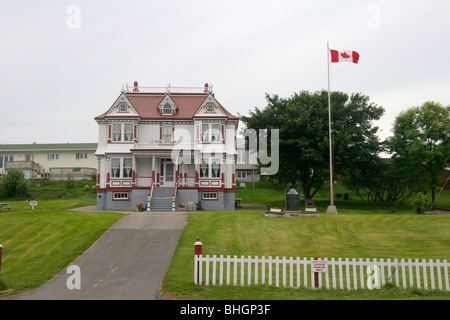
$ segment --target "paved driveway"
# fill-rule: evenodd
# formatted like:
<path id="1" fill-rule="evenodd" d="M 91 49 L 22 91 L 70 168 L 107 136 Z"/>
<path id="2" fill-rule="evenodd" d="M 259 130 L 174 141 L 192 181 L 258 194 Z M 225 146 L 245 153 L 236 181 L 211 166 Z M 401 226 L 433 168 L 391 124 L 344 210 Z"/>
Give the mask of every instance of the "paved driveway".
<path id="1" fill-rule="evenodd" d="M 71 264 L 79 267 L 81 289 L 69 289 L 66 283 L 76 284 L 74 277 L 78 273 L 66 268 L 60 272 L 57 276 L 37 289 L 21 297 L 23 299 L 55 300 L 59 299 L 72 300 L 119 299 L 123 300 L 142 299 L 157 299 L 161 282 L 167 270 L 175 248 L 182 230 L 187 220 L 186 215 L 178 212 L 137 212 L 131 213 L 120 220 L 108 231 L 88 250 Z"/>

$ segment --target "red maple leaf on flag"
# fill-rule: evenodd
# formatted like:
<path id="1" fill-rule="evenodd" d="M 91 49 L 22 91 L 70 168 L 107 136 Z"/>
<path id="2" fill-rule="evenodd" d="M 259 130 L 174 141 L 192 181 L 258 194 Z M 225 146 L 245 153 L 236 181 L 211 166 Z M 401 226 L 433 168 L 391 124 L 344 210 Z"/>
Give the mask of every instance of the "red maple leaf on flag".
<path id="1" fill-rule="evenodd" d="M 344 53 L 341 53 L 341 56 L 345 59 L 350 58 L 350 57 L 346 52 L 342 52 Z"/>

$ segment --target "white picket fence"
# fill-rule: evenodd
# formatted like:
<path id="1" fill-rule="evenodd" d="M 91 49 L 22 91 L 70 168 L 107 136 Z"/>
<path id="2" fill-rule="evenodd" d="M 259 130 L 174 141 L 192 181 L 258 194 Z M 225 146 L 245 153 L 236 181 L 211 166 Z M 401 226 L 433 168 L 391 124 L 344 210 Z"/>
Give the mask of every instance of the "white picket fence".
<path id="1" fill-rule="evenodd" d="M 387 283 L 391 283 L 398 287 L 408 288 L 450 290 L 449 279 L 449 263 L 445 260 L 439 260 L 399 259 L 355 259 L 343 258 L 319 259 L 326 261 L 326 268 L 324 272 L 312 272 L 313 258 L 259 257 L 215 256 L 209 256 L 195 255 L 194 264 L 194 283 L 200 285 L 230 285 L 239 286 L 263 284 L 295 288 L 303 287 L 308 288 L 346 289 L 351 290 L 382 287 Z"/>

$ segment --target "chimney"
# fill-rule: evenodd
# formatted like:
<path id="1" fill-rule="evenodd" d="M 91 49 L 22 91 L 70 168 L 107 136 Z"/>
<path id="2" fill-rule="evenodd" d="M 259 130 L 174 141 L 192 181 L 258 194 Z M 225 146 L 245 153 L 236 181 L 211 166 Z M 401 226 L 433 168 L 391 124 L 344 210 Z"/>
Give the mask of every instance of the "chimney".
<path id="1" fill-rule="evenodd" d="M 205 86 L 204 92 L 207 93 L 208 91 L 208 87 L 209 87 L 208 83 L 205 83 L 204 88 Z"/>
<path id="2" fill-rule="evenodd" d="M 134 87 L 133 91 L 135 92 L 139 92 L 138 86 L 138 82 L 136 81 L 134 81 Z"/>

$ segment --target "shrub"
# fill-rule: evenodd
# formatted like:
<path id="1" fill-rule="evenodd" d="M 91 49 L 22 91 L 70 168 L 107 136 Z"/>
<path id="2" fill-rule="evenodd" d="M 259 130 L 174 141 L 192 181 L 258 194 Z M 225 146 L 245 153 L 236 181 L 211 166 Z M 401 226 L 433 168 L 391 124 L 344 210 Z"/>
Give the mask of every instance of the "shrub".
<path id="1" fill-rule="evenodd" d="M 417 195 L 417 198 L 413 203 L 414 212 L 420 214 L 425 212 L 425 207 L 427 203 L 427 199 L 423 193 L 421 192 L 420 191 Z"/>
<path id="2" fill-rule="evenodd" d="M 340 199 L 342 196 L 342 194 L 340 193 L 338 193 L 335 195 L 337 199 Z"/>
<path id="3" fill-rule="evenodd" d="M 64 180 L 64 185 L 69 189 L 73 189 L 75 186 L 75 182 L 73 174 L 69 174 L 71 173 L 67 174 L 66 178 L 68 179 Z"/>
<path id="4" fill-rule="evenodd" d="M 15 197 L 24 198 L 29 196 L 29 185 L 27 180 L 25 180 L 24 174 L 21 170 L 17 169 L 8 169 L 6 174 L 3 178 L 0 184 L 0 193 L 2 197 Z"/>
<path id="5" fill-rule="evenodd" d="M 350 196 L 349 193 L 345 192 L 343 196 L 343 199 L 346 200 L 350 200 Z"/>

